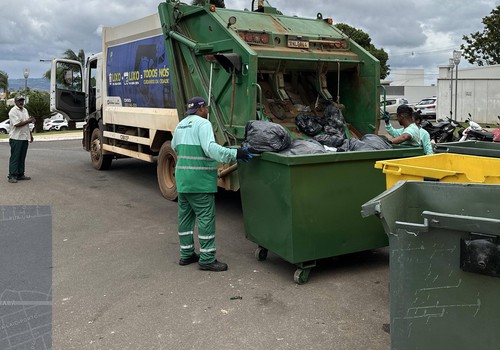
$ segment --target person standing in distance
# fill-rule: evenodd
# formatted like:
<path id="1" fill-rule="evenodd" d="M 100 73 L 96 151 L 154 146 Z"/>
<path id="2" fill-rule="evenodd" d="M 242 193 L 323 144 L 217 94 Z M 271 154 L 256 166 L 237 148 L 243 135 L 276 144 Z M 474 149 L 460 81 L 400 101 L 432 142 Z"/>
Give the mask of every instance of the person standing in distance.
<path id="1" fill-rule="evenodd" d="M 25 98 L 22 96 L 15 96 L 15 105 L 9 112 L 9 118 L 11 127 L 9 133 L 9 144 L 11 149 L 11 153 L 9 163 L 9 168 L 8 183 L 16 183 L 20 180 L 30 180 L 31 178 L 25 175 L 25 161 L 29 144 L 29 143 L 33 142 L 33 137 L 29 128 L 29 124 L 35 121 L 34 117 L 30 117 L 28 111 L 24 106 Z"/>
<path id="2" fill-rule="evenodd" d="M 171 144 L 177 155 L 177 162 L 175 172 L 175 176 L 178 195 L 178 232 L 180 244 L 180 256 L 179 265 L 187 265 L 198 262 L 200 270 L 224 271 L 228 268 L 227 264 L 216 260 L 215 233 L 215 201 L 214 194 L 217 190 L 217 168 L 218 162 L 229 163 L 236 160 L 249 161 L 253 156 L 245 149 L 234 149 L 223 147 L 216 143 L 211 123 L 207 120 L 208 108 L 206 101 L 200 97 L 193 97 L 188 101 L 186 115 L 179 123 L 175 129 Z M 196 219 L 198 223 L 198 237 L 200 248 L 200 255 L 196 254 L 194 248 L 194 229 Z"/>
<path id="3" fill-rule="evenodd" d="M 391 143 L 396 144 L 403 144 L 415 146 L 421 146 L 420 133 L 419 129 L 416 125 L 413 120 L 413 110 L 410 106 L 406 105 L 400 105 L 397 109 L 397 119 L 399 123 L 403 128 L 394 129 L 390 123 L 390 116 L 387 112 L 384 117 L 386 130 L 390 135 L 394 137 L 391 141 Z"/>

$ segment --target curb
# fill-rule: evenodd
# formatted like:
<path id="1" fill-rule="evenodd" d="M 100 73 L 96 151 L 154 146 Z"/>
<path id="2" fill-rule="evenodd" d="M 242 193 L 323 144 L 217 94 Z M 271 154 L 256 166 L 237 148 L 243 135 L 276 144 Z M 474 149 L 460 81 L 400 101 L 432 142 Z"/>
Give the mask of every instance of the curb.
<path id="1" fill-rule="evenodd" d="M 35 134 L 33 135 L 34 139 L 34 142 L 58 141 L 61 140 L 76 140 L 81 139 L 83 138 L 83 134 L 84 133 L 81 132 L 77 133 L 68 133 L 60 135 L 39 135 Z M 0 139 L 0 143 L 6 143 L 9 141 L 9 137 L 4 139 Z"/>

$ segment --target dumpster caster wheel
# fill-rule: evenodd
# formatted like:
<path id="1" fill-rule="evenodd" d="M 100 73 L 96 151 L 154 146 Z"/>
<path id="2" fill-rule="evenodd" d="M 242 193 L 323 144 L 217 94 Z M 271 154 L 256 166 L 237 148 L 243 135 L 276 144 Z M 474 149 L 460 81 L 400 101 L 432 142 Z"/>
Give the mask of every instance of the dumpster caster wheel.
<path id="1" fill-rule="evenodd" d="M 304 284 L 308 281 L 310 270 L 311 269 L 303 269 L 299 268 L 295 271 L 294 276 L 294 282 L 300 285 Z"/>
<path id="2" fill-rule="evenodd" d="M 268 250 L 262 247 L 258 247 L 255 251 L 254 255 L 257 260 L 260 261 L 266 260 L 268 252 Z"/>

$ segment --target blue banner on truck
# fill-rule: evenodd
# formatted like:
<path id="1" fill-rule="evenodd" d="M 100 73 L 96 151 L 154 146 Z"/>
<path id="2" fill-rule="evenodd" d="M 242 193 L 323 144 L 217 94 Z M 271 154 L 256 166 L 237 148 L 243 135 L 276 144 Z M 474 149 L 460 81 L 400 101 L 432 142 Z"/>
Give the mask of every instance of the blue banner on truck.
<path id="1" fill-rule="evenodd" d="M 136 107 L 165 108 L 176 108 L 170 76 L 170 70 L 164 44 L 164 39 L 162 35 L 152 37 L 108 48 L 106 67 L 107 75 L 106 79 L 107 83 L 107 91 L 108 97 L 120 97 L 123 106 Z"/>

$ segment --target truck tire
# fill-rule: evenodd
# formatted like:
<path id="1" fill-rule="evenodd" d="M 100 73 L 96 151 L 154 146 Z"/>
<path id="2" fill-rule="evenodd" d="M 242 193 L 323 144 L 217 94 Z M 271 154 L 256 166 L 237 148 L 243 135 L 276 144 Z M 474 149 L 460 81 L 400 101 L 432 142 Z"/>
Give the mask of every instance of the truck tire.
<path id="1" fill-rule="evenodd" d="M 170 141 L 166 141 L 161 147 L 159 153 L 157 161 L 157 174 L 158 184 L 161 192 L 164 197 L 169 200 L 173 201 L 177 199 L 177 190 L 175 180 L 175 169 L 177 158 L 175 151 L 172 149 Z"/>
<path id="2" fill-rule="evenodd" d="M 102 145 L 102 134 L 100 128 L 95 128 L 92 133 L 91 137 L 90 154 L 92 164 L 95 169 L 100 170 L 107 170 L 110 168 L 112 160 L 112 156 L 103 154 Z"/>

